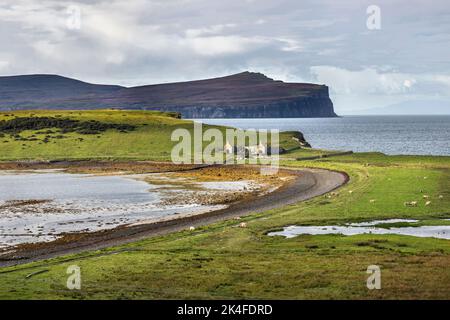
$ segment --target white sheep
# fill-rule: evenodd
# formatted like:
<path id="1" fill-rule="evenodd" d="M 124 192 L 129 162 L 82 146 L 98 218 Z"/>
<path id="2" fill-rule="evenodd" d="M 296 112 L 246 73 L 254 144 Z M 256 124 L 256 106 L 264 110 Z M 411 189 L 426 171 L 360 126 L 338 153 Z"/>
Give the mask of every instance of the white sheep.
<path id="1" fill-rule="evenodd" d="M 416 201 L 412 201 L 408 202 L 403 203 L 405 204 L 403 205 L 408 206 L 416 207 L 418 202 Z"/>
<path id="2" fill-rule="evenodd" d="M 431 203 L 431 201 L 427 201 L 425 204 L 425 206 L 429 206 Z"/>
<path id="3" fill-rule="evenodd" d="M 195 227 L 194 226 L 190 226 L 189 229 L 189 231 L 194 231 L 195 229 Z"/>
<path id="4" fill-rule="evenodd" d="M 247 223 L 243 222 L 239 224 L 239 227 L 242 228 L 247 228 Z"/>

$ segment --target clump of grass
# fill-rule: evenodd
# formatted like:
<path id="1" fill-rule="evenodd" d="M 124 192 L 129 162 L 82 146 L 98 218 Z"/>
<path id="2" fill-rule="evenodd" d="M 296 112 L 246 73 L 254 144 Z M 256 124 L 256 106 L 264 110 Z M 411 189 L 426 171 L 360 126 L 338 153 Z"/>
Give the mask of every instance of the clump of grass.
<path id="1" fill-rule="evenodd" d="M 58 128 L 63 133 L 75 132 L 81 134 L 97 134 L 113 128 L 123 133 L 134 130 L 135 126 L 123 123 L 106 123 L 95 120 L 83 121 L 66 118 L 59 118 L 58 115 L 54 117 L 17 117 L 13 119 L 0 121 L 0 132 L 16 134 L 16 135 L 23 131 L 30 130 L 40 130 L 50 128 Z"/>

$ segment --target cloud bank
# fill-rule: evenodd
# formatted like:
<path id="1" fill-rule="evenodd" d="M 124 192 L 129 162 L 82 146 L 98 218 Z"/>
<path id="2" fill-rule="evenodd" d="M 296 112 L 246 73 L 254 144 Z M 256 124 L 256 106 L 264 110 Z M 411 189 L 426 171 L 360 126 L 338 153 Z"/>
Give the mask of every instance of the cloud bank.
<path id="1" fill-rule="evenodd" d="M 450 100 L 450 10 L 446 0 L 437 0 L 430 4 L 417 0 L 378 1 L 382 17 L 381 30 L 369 30 L 366 25 L 367 16 L 366 9 L 373 1 L 334 0 L 257 0 L 169 0 L 89 1 L 25 0 L 19 1 L 3 0 L 0 6 L 0 71 L 0 75 L 39 73 L 60 74 L 92 82 L 128 85 L 136 85 L 214 77 L 247 70 L 263 72 L 271 77 L 286 81 L 300 81 L 324 83 L 330 86 L 337 112 L 350 112 L 415 99 L 429 99 Z"/>

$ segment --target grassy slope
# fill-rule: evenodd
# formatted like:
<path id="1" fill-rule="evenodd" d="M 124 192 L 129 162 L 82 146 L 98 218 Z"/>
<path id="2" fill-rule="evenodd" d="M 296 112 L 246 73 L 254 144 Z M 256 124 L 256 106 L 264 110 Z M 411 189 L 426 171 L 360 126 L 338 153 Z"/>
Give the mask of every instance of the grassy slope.
<path id="1" fill-rule="evenodd" d="M 22 111 L 14 112 L 14 115 L 23 117 L 32 115 L 37 116 L 47 116 L 51 117 L 58 116 L 84 121 L 93 120 L 112 123 L 126 123 L 138 126 L 136 130 L 128 133 L 121 133 L 115 130 L 109 130 L 103 133 L 91 135 L 73 133 L 63 134 L 67 137 L 63 139 L 53 139 L 47 144 L 37 141 L 16 141 L 8 136 L 0 139 L 0 160 L 43 159 L 47 160 L 64 159 L 137 159 L 166 160 L 170 159 L 170 151 L 175 142 L 170 141 L 171 132 L 177 128 L 192 128 L 191 122 L 168 117 L 164 113 L 144 111 L 133 111 L 104 110 L 100 111 Z M 0 120 L 11 119 L 5 115 L 12 112 L 2 112 L 0 116 Z M 36 132 L 34 131 L 22 132 L 21 136 L 28 137 Z M 41 141 L 46 135 L 36 135 Z M 80 137 L 84 141 L 78 141 Z"/>
<path id="2" fill-rule="evenodd" d="M 44 261 L 0 271 L 0 298 L 157 298 L 450 298 L 450 240 L 388 235 L 363 235 L 347 237 L 338 235 L 310 236 L 306 235 L 291 239 L 264 236 L 266 232 L 291 224 L 328 224 L 379 218 L 415 218 L 431 220 L 438 218 L 450 218 L 450 159 L 446 157 L 389 157 L 378 154 L 354 154 L 356 155 L 311 161 L 284 161 L 283 165 L 297 167 L 319 167 L 347 171 L 351 177 L 350 183 L 339 190 L 339 194 L 331 198 L 321 197 L 285 208 L 247 217 L 248 229 L 237 228 L 235 220 L 198 229 L 146 240 L 116 248 Z M 66 290 L 66 268 L 73 264 L 80 265 L 82 272 L 82 290 L 78 292 Z M 367 265 L 380 265 L 382 272 L 382 290 L 368 291 L 365 285 Z M 419 200 L 419 207 L 404 207 L 403 201 Z M 428 208 L 424 206 L 423 194 L 430 195 L 432 203 Z M 26 279 L 27 275 L 40 270 L 50 271 Z M 437 199 L 440 194 L 445 197 L 441 200 Z"/>
<path id="3" fill-rule="evenodd" d="M 35 110 L 31 111 L 0 112 L 0 121 L 12 119 L 11 114 L 18 117 L 39 116 L 67 118 L 84 121 L 95 120 L 110 123 L 124 123 L 137 126 L 136 130 L 126 133 L 122 133 L 112 129 L 99 134 L 90 135 L 74 133 L 66 133 L 63 139 L 50 139 L 49 143 L 41 142 L 47 134 L 35 134 L 37 132 L 46 130 L 24 131 L 20 135 L 27 138 L 34 134 L 40 141 L 18 141 L 6 134 L 0 138 L 0 161 L 19 160 L 76 160 L 93 159 L 116 160 L 155 160 L 166 161 L 170 160 L 170 153 L 172 148 L 177 142 L 170 141 L 171 135 L 174 130 L 180 128 L 188 129 L 192 135 L 193 129 L 192 121 L 181 120 L 168 116 L 164 113 L 152 111 L 131 111 L 113 110 L 79 111 L 52 111 Z M 291 139 L 291 134 L 280 133 L 280 143 L 287 148 L 294 148 L 298 144 Z M 204 130 L 210 128 L 218 128 L 224 133 L 225 127 L 204 125 Z M 305 153 L 312 153 L 308 149 Z"/>

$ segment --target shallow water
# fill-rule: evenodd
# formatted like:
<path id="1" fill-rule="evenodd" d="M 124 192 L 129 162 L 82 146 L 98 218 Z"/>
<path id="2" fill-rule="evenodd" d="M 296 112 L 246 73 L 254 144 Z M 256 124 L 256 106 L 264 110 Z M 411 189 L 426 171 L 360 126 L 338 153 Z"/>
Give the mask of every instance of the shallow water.
<path id="1" fill-rule="evenodd" d="M 33 173 L 25 173 L 21 174 L 13 173 L 0 175 L 0 201 L 26 199 L 55 199 L 60 202 L 67 201 L 83 200 L 88 200 L 92 203 L 102 203 L 111 201 L 115 203 L 134 203 L 145 202 L 156 200 L 156 196 L 146 191 L 154 187 L 144 182 L 122 176 L 98 176 L 78 174 L 50 173 L 44 173 L 37 172 Z"/>
<path id="2" fill-rule="evenodd" d="M 163 194 L 160 186 L 155 186 L 143 181 L 141 175 L 123 176 L 99 176 L 80 174 L 71 174 L 52 172 L 32 172 L 20 173 L 3 171 L 0 175 L 0 248 L 21 243 L 53 240 L 64 232 L 94 231 L 113 228 L 122 225 L 166 217 L 177 214 L 188 214 L 209 211 L 222 207 L 220 206 L 190 205 L 160 205 Z"/>
<path id="3" fill-rule="evenodd" d="M 355 223 L 347 224 L 343 226 L 291 226 L 285 227 L 282 231 L 272 232 L 267 235 L 272 236 L 283 236 L 287 238 L 292 238 L 297 236 L 306 234 L 311 235 L 340 234 L 348 236 L 363 234 L 393 234 L 420 237 L 429 237 L 443 239 L 450 239 L 450 225 L 436 226 L 403 227 L 382 228 L 373 226 L 383 224 L 404 222 L 407 223 L 411 223 L 418 222 L 418 220 L 394 219 L 390 219 L 386 220 L 378 220 L 369 222 Z"/>
<path id="4" fill-rule="evenodd" d="M 433 155 L 450 155 L 450 115 L 441 116 L 345 116 L 337 118 L 301 118 L 267 119 L 194 119 L 208 124 L 225 125 L 245 129 L 278 129 L 282 131 L 297 130 L 303 132 L 307 141 L 315 148 L 333 150 L 351 150 L 357 152 L 372 152 L 376 151 L 388 154 Z"/>

